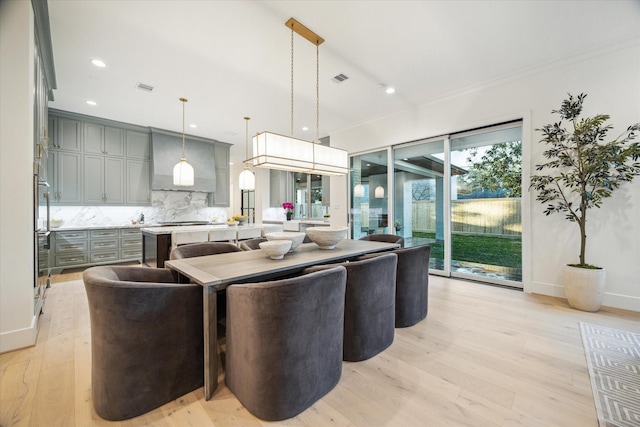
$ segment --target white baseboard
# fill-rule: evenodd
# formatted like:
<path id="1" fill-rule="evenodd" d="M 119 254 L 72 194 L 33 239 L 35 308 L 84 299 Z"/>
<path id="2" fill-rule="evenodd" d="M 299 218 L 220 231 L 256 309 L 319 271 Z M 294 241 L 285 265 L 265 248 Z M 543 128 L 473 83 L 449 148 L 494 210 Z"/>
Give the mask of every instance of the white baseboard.
<path id="1" fill-rule="evenodd" d="M 0 354 L 3 353 L 35 345 L 38 332 L 38 316 L 34 316 L 30 327 L 22 329 L 7 332 L 0 334 Z"/>
<path id="2" fill-rule="evenodd" d="M 603 299 L 602 305 L 608 307 L 617 308 L 631 311 L 640 312 L 640 297 L 610 293 L 605 292 Z M 564 288 L 562 285 L 552 284 L 533 281 L 532 286 L 531 293 L 546 295 L 566 299 Z"/>

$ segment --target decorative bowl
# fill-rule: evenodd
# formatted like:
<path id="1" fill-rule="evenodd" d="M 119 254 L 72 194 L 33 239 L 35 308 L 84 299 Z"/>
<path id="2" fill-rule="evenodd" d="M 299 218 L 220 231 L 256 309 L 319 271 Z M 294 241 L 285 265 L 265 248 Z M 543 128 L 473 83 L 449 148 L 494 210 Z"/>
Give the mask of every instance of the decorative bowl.
<path id="1" fill-rule="evenodd" d="M 345 238 L 349 227 L 331 227 L 319 226 L 317 227 L 313 227 L 307 228 L 306 233 L 312 241 L 318 245 L 322 249 L 334 249 L 336 244 Z"/>
<path id="2" fill-rule="evenodd" d="M 270 241 L 289 240 L 293 243 L 291 245 L 290 252 L 291 252 L 300 245 L 303 241 L 306 235 L 305 233 L 297 232 L 271 232 L 273 233 L 268 233 L 264 236 Z"/>
<path id="3" fill-rule="evenodd" d="M 64 220 L 58 219 L 51 219 L 50 222 L 50 227 L 53 228 L 57 228 L 61 227 L 64 223 Z"/>
<path id="4" fill-rule="evenodd" d="M 270 257 L 272 259 L 276 260 L 283 259 L 284 255 L 288 252 L 292 244 L 291 240 L 273 240 L 259 243 L 260 249 L 267 253 Z"/>

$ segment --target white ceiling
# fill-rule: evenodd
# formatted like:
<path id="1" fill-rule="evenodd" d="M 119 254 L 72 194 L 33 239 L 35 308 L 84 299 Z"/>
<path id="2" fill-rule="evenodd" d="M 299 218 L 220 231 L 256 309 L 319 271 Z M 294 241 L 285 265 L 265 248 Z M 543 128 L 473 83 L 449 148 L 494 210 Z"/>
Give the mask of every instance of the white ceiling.
<path id="1" fill-rule="evenodd" d="M 283 24 L 292 16 L 327 40 L 320 47 L 320 137 L 325 136 L 373 119 L 483 87 L 640 37 L 640 0 L 619 1 L 505 1 L 254 1 L 48 0 L 57 84 L 51 107 L 125 122 L 182 132 L 182 106 L 178 97 L 188 97 L 186 108 L 187 133 L 233 143 L 232 157 L 239 162 L 244 156 L 245 127 L 244 116 L 250 116 L 249 134 L 266 130 L 290 135 L 291 31 Z M 294 125 L 296 137 L 312 140 L 316 132 L 316 46 L 295 34 L 294 41 Z M 156 87 L 150 94 L 136 89 L 138 81 Z M 340 85 L 330 80 L 340 72 L 350 77 Z M 97 57 L 108 65 L 101 69 L 90 64 Z M 384 85 L 396 87 L 396 94 L 386 95 Z M 85 104 L 88 99 L 98 102 L 97 107 Z"/>

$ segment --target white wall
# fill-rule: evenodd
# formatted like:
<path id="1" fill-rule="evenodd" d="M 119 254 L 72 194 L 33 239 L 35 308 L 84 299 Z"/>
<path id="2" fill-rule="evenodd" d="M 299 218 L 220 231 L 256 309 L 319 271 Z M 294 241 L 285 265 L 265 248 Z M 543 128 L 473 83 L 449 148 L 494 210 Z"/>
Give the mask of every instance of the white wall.
<path id="1" fill-rule="evenodd" d="M 0 352 L 34 344 L 37 331 L 36 318 L 33 314 L 34 275 L 33 191 L 32 187 L 33 141 L 34 53 L 34 27 L 31 1 L 0 1 L 0 113 L 0 348 Z"/>
<path id="2" fill-rule="evenodd" d="M 525 183 L 528 187 L 528 171 L 535 170 L 535 165 L 544 162 L 544 145 L 538 143 L 541 134 L 534 130 L 557 120 L 557 115 L 552 115 L 551 110 L 558 108 L 568 92 L 576 95 L 582 92 L 588 93 L 583 114 L 590 116 L 600 113 L 609 114 L 614 129 L 610 134 L 612 140 L 629 125 L 640 121 L 640 40 L 633 41 L 573 58 L 561 64 L 548 65 L 518 78 L 512 78 L 386 117 L 331 135 L 332 146 L 346 149 L 353 153 L 495 123 L 518 117 L 525 117 L 523 131 Z M 606 268 L 608 277 L 604 305 L 640 311 L 640 198 L 640 178 L 622 188 L 599 209 L 590 210 L 588 223 L 587 262 Z M 564 297 L 564 291 L 560 285 L 562 265 L 576 261 L 579 250 L 579 238 L 577 225 L 564 220 L 562 213 L 547 217 L 542 213 L 544 207 L 535 200 L 535 194 L 530 192 L 524 204 L 528 235 L 522 241 L 530 246 L 525 248 L 524 291 Z M 332 201 L 339 202 L 340 208 L 332 207 L 339 225 L 346 225 L 348 206 L 346 185 L 335 181 L 331 186 Z"/>

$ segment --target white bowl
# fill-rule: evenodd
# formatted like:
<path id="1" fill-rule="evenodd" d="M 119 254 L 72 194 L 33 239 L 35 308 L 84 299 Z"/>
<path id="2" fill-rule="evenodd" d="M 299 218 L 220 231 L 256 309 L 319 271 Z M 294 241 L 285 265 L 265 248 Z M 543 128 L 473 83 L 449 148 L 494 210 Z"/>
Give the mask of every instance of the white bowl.
<path id="1" fill-rule="evenodd" d="M 297 232 L 271 232 L 273 233 L 268 233 L 264 236 L 270 241 L 283 240 L 290 240 L 292 243 L 290 251 L 291 252 L 300 245 L 303 241 L 306 235 L 305 233 Z"/>
<path id="2" fill-rule="evenodd" d="M 61 227 L 64 223 L 64 220 L 52 220 L 54 219 L 50 220 L 50 227 L 53 228 L 57 228 Z"/>
<path id="3" fill-rule="evenodd" d="M 271 241 L 267 241 L 259 243 L 260 248 L 269 255 L 271 259 L 280 260 L 278 259 L 283 259 L 284 255 L 288 252 L 291 247 L 292 242 L 289 240 L 275 240 Z"/>
<path id="4" fill-rule="evenodd" d="M 346 237 L 348 227 L 329 227 L 320 226 L 314 227 L 307 228 L 306 233 L 312 241 L 318 245 L 322 249 L 334 249 L 335 245 Z"/>

